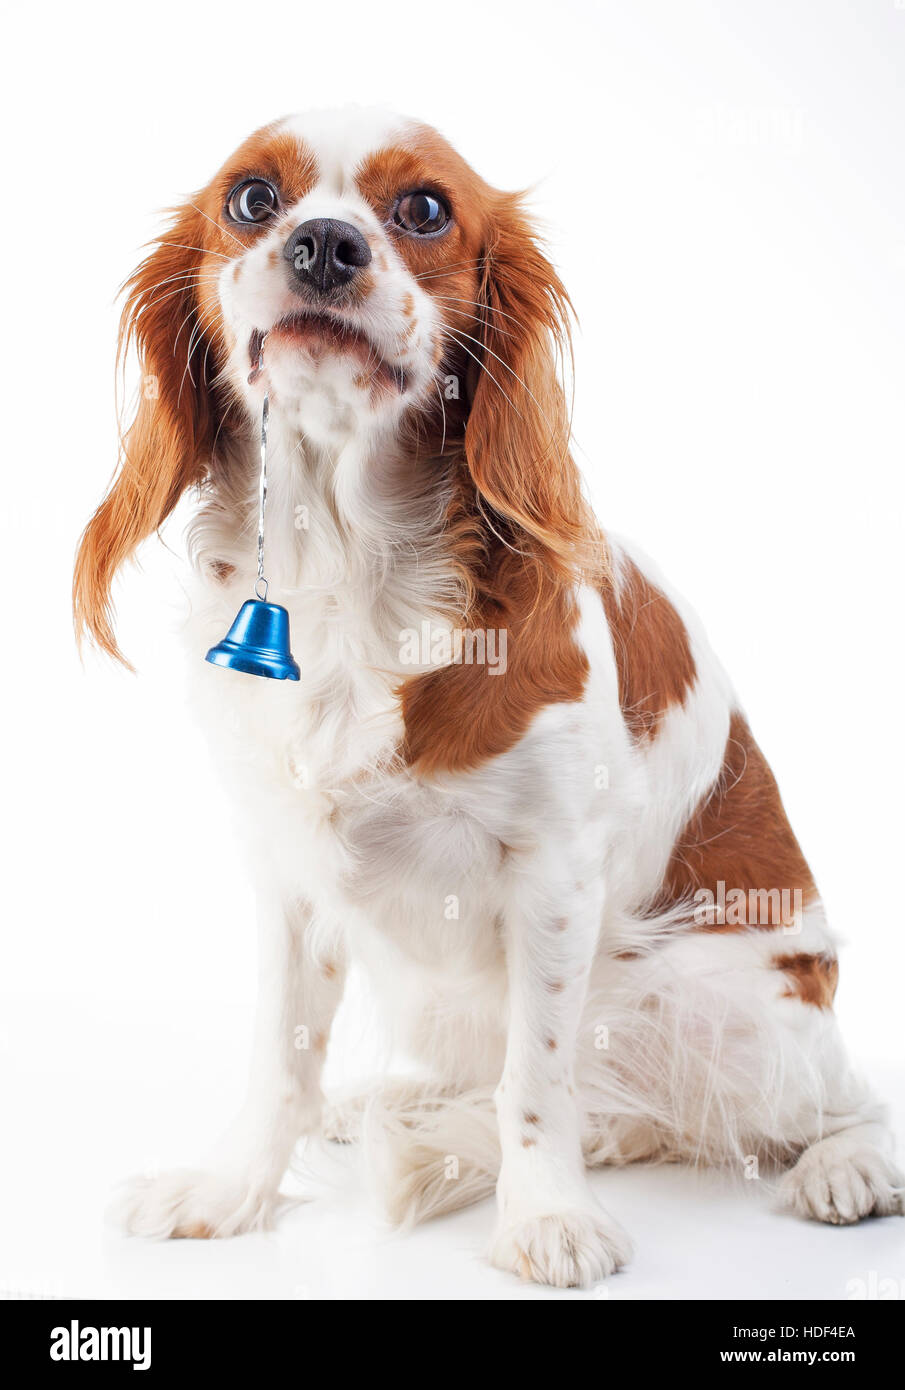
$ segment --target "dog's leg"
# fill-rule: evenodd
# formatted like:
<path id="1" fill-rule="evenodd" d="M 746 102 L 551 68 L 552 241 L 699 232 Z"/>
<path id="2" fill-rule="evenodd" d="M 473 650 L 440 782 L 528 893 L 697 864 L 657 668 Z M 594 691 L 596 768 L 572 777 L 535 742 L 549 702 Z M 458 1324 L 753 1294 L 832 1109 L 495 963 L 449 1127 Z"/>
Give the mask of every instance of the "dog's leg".
<path id="1" fill-rule="evenodd" d="M 624 1233 L 596 1203 L 587 1184 L 581 1148 L 580 1121 L 574 1079 L 576 1038 L 601 919 L 602 885 L 555 887 L 562 875 L 562 859 L 545 874 L 540 865 L 514 882 L 514 899 L 506 921 L 506 944 L 510 997 L 510 1013 L 506 1060 L 496 1099 L 503 1162 L 497 1187 L 498 1223 L 491 1249 L 492 1263 L 539 1282 L 562 1286 L 587 1285 L 606 1277 L 629 1257 L 630 1245 Z"/>
<path id="2" fill-rule="evenodd" d="M 309 907 L 297 904 L 289 908 L 268 891 L 259 895 L 259 998 L 254 1048 L 247 1097 L 241 1112 L 202 1170 L 175 1170 L 151 1179 L 137 1179 L 130 1186 L 119 1208 L 119 1216 L 130 1233 L 158 1237 L 210 1237 L 231 1235 L 269 1226 L 277 1200 L 278 1188 L 298 1137 L 318 1127 L 322 1103 L 320 1076 L 331 1023 L 342 994 L 345 966 L 341 951 L 323 943 L 315 956 L 312 915 Z"/>

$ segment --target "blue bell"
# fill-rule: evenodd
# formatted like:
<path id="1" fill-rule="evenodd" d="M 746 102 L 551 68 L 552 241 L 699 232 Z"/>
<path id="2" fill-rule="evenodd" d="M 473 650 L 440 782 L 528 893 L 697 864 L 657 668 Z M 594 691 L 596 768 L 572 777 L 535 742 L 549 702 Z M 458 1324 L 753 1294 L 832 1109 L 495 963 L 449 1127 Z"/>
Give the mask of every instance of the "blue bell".
<path id="1" fill-rule="evenodd" d="M 291 655 L 289 635 L 289 614 L 283 606 L 253 598 L 243 604 L 226 637 L 207 652 L 206 660 L 214 665 L 273 679 L 299 681 L 300 668 Z"/>

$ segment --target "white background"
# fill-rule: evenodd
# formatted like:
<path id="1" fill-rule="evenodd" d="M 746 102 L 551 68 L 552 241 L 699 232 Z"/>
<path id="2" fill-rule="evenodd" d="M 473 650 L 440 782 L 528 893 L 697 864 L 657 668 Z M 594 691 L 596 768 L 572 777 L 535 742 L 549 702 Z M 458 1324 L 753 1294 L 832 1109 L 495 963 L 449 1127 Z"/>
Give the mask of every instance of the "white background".
<path id="1" fill-rule="evenodd" d="M 836 925 L 846 940 L 838 1008 L 853 1051 L 902 1109 L 905 942 L 900 897 L 903 673 L 900 642 L 905 284 L 905 4 L 891 0 L 637 0 L 509 4 L 347 0 L 340 6 L 155 3 L 22 6 L 6 19 L 4 281 L 3 673 L 2 1094 L 0 1289 L 14 1293 L 296 1296 L 543 1297 L 481 1263 L 489 1206 L 389 1241 L 362 1200 L 352 1154 L 311 1156 L 327 1195 L 289 1217 L 276 1236 L 148 1248 L 103 1228 L 109 1186 L 123 1174 L 189 1160 L 222 1127 L 242 1089 L 253 991 L 253 910 L 201 736 L 185 717 L 179 650 L 181 524 L 150 545 L 118 590 L 123 645 L 141 669 L 139 679 L 74 654 L 67 601 L 74 544 L 114 468 L 114 294 L 157 225 L 156 211 L 201 186 L 251 128 L 292 110 L 351 102 L 390 104 L 437 125 L 493 183 L 537 187 L 535 203 L 578 311 L 576 436 L 603 523 L 634 535 L 700 610 L 773 766 Z M 734 1190 L 721 1178 L 642 1169 L 594 1178 L 599 1196 L 635 1235 L 640 1254 L 609 1297 L 845 1296 L 848 1281 L 874 1273 L 905 1281 L 902 1226 L 890 1221 L 839 1232 L 770 1215 L 768 1191 Z M 351 1009 L 343 1020 L 333 1073 L 367 1067 L 368 1029 Z"/>

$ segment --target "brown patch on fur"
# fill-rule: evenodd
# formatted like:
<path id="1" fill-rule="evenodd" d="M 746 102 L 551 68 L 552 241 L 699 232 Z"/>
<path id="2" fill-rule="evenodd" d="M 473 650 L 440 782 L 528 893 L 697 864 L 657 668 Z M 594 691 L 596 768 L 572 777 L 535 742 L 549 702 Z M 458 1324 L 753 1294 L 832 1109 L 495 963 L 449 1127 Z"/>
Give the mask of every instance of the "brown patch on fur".
<path id="1" fill-rule="evenodd" d="M 232 577 L 235 572 L 235 567 L 230 563 L 220 560 L 215 559 L 210 562 L 209 568 L 214 575 L 221 583 L 225 583 Z"/>
<path id="2" fill-rule="evenodd" d="M 327 961 L 322 966 L 322 974 L 329 979 L 335 978 L 337 971 L 337 967 L 335 963 L 331 961 Z"/>
<path id="3" fill-rule="evenodd" d="M 704 798 L 676 841 L 654 908 L 659 910 L 693 898 L 700 889 L 708 890 L 716 902 L 721 882 L 727 892 L 740 889 L 743 894 L 800 893 L 803 907 L 817 895 L 816 887 L 801 849 L 789 823 L 776 781 L 742 714 L 732 714 L 721 774 L 711 791 Z M 707 924 L 704 930 L 732 930 L 747 926 L 775 927 L 780 923 L 749 921 Z"/>
<path id="4" fill-rule="evenodd" d="M 557 1040 L 553 1036 L 548 1036 L 545 1040 L 545 1045 L 548 1050 L 555 1051 L 558 1046 Z"/>
<path id="5" fill-rule="evenodd" d="M 189 1226 L 184 1227 L 179 1230 L 178 1235 L 183 1238 L 190 1239 L 212 1239 L 214 1234 L 213 1230 L 207 1223 L 201 1222 L 196 1222 Z"/>
<path id="6" fill-rule="evenodd" d="M 539 1126 L 540 1124 L 540 1118 L 535 1112 L 525 1112 L 523 1118 L 525 1123 L 530 1125 Z"/>
<path id="7" fill-rule="evenodd" d="M 469 628 L 507 630 L 506 670 L 492 676 L 489 666 L 460 662 L 411 678 L 399 689 L 405 727 L 404 758 L 417 772 L 425 774 L 473 768 L 513 747 L 527 730 L 535 715 L 548 704 L 580 700 L 589 670 L 586 654 L 576 643 L 577 608 L 571 596 L 557 586 L 540 609 L 531 579 L 517 558 L 505 553 L 498 557 L 496 579 L 477 613 L 468 622 Z"/>
<path id="8" fill-rule="evenodd" d="M 525 1148 L 529 1148 L 536 1145 L 536 1139 L 530 1136 L 526 1135 L 522 1139 L 522 1146 Z"/>
<path id="9" fill-rule="evenodd" d="M 697 675 L 685 626 L 672 604 L 629 558 L 624 557 L 620 574 L 603 588 L 602 597 L 612 638 L 618 673 L 620 706 L 631 736 L 638 741 L 649 741 L 656 738 L 664 714 L 671 706 L 682 704 Z"/>
<path id="10" fill-rule="evenodd" d="M 793 997 L 821 1009 L 831 1008 L 837 987 L 839 970 L 837 958 L 829 953 L 791 953 L 773 956 L 773 966 L 788 977 L 788 986 L 783 992 L 783 997 Z"/>

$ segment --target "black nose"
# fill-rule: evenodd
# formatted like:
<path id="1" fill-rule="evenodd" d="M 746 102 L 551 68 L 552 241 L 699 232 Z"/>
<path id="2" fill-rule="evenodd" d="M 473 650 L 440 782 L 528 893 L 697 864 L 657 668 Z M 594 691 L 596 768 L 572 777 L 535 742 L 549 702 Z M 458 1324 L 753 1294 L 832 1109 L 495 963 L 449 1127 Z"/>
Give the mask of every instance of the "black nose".
<path id="1" fill-rule="evenodd" d="M 315 219 L 304 223 L 294 230 L 285 244 L 283 255 L 292 268 L 299 285 L 309 286 L 321 295 L 351 281 L 359 270 L 371 261 L 371 251 L 363 235 L 351 224 L 331 219 Z"/>

